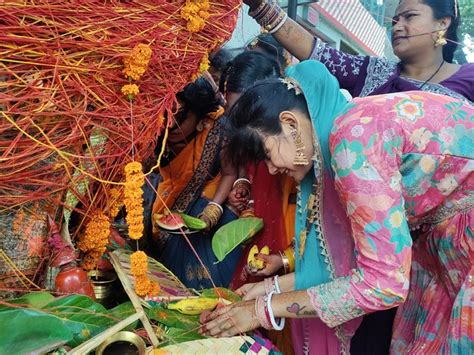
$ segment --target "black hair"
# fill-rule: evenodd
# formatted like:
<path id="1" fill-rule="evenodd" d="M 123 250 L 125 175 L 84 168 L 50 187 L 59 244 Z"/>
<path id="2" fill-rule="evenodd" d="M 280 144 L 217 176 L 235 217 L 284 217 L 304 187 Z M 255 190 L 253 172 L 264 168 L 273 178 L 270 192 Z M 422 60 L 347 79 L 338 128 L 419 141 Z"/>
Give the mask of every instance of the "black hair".
<path id="1" fill-rule="evenodd" d="M 454 0 L 422 0 L 423 3 L 428 6 L 432 9 L 434 18 L 438 20 L 447 17 L 451 17 L 451 23 L 446 32 L 446 37 L 448 42 L 443 48 L 443 59 L 450 63 L 453 61 L 454 53 L 457 48 L 459 39 L 458 36 L 457 31 L 461 21 L 459 12 L 459 8 Z"/>
<path id="2" fill-rule="evenodd" d="M 176 94 L 176 97 L 180 100 L 183 106 L 179 113 L 186 116 L 188 111 L 193 111 L 197 116 L 200 120 L 208 114 L 217 110 L 223 103 L 221 96 L 215 90 L 208 80 L 202 77 L 189 84 L 181 91 Z"/>
<path id="3" fill-rule="evenodd" d="M 233 61 L 232 60 L 233 55 L 232 54 L 229 50 L 224 48 L 220 48 L 220 49 L 210 54 L 209 57 L 210 66 L 216 70 L 220 72 L 221 72 L 225 69 L 229 62 Z"/>
<path id="4" fill-rule="evenodd" d="M 258 82 L 244 92 L 230 111 L 228 123 L 228 134 L 229 138 L 226 148 L 226 157 L 231 161 L 234 166 L 243 166 L 250 162 L 256 162 L 268 159 L 264 144 L 264 136 L 281 134 L 282 128 L 279 117 L 281 112 L 291 110 L 297 110 L 305 114 L 309 117 L 307 104 L 303 94 L 296 95 L 296 90 L 287 88 L 289 87 L 279 79 L 275 78 L 271 78 Z"/>
<path id="5" fill-rule="evenodd" d="M 287 65 L 286 51 L 284 48 L 272 35 L 263 33 L 259 35 L 254 39 L 247 45 L 247 49 L 251 51 L 259 49 L 261 52 L 279 63 L 281 73 Z"/>
<path id="6" fill-rule="evenodd" d="M 277 62 L 261 53 L 255 52 L 243 52 L 234 58 L 228 65 L 222 74 L 220 79 L 219 88 L 222 93 L 230 92 L 241 93 L 256 82 L 256 81 L 279 76 L 279 67 Z"/>

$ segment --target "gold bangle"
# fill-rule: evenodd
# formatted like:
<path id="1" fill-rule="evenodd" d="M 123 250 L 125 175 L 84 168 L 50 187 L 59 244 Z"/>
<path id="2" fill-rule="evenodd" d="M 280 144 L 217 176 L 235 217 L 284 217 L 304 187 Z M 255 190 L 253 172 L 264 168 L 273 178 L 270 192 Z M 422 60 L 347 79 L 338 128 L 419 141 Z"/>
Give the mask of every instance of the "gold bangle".
<path id="1" fill-rule="evenodd" d="M 291 245 L 289 248 L 285 249 L 284 254 L 286 257 L 288 261 L 288 263 L 289 271 L 292 272 L 295 270 L 295 264 L 294 249 Z"/>
<path id="2" fill-rule="evenodd" d="M 284 274 L 288 274 L 290 272 L 289 261 L 287 257 L 284 253 L 280 251 L 279 253 L 282 260 L 284 272 Z"/>

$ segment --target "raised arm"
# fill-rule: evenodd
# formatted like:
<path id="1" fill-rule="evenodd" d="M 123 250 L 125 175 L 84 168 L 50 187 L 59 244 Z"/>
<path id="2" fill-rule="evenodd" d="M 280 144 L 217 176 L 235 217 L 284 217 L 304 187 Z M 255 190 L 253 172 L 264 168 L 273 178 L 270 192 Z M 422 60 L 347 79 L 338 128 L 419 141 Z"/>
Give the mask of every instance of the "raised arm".
<path id="1" fill-rule="evenodd" d="M 249 14 L 255 18 L 258 23 L 264 27 L 270 26 L 270 32 L 281 45 L 293 55 L 301 61 L 308 59 L 314 59 L 319 61 L 325 65 L 328 69 L 338 80 L 341 88 L 348 90 L 353 97 L 359 95 L 365 81 L 369 60 L 368 56 L 351 55 L 330 46 L 319 39 L 314 38 L 314 36 L 295 21 L 283 15 L 277 16 L 277 20 L 272 22 L 268 26 L 266 18 L 275 18 L 274 13 L 278 12 L 284 14 L 283 10 L 279 9 L 276 5 L 272 5 L 273 0 L 248 0 L 243 1 L 250 6 L 250 10 Z M 261 14 L 267 12 L 269 16 L 262 16 Z"/>

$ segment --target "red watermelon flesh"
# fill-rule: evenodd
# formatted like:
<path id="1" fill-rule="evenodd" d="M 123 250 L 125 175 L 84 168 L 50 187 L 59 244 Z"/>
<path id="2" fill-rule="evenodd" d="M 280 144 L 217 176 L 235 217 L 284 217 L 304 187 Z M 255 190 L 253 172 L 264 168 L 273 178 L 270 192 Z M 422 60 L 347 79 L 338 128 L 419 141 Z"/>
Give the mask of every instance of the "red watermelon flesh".
<path id="1" fill-rule="evenodd" d="M 186 226 L 181 216 L 177 213 L 169 213 L 171 214 L 163 215 L 157 215 L 155 219 L 156 223 L 160 228 L 168 230 L 178 230 L 181 228 L 185 228 Z"/>

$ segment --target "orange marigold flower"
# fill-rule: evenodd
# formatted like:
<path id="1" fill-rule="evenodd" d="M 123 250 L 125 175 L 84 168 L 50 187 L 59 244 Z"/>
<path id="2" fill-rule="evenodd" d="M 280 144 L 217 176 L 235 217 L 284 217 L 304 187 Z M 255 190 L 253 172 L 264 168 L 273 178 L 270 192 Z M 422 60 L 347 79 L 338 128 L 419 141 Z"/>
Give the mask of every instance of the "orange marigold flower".
<path id="1" fill-rule="evenodd" d="M 126 179 L 124 191 L 124 202 L 127 212 L 126 220 L 128 225 L 128 234 L 130 238 L 136 240 L 142 237 L 144 228 L 143 221 L 143 216 L 144 212 L 143 205 L 143 192 L 142 187 L 145 181 L 145 177 L 142 171 L 142 165 L 138 162 L 131 162 L 125 166 L 125 171 Z"/>
<path id="2" fill-rule="evenodd" d="M 149 293 L 152 288 L 152 284 L 148 277 L 145 275 L 140 275 L 135 277 L 135 290 L 138 296 L 144 297 L 145 296 Z"/>
<path id="3" fill-rule="evenodd" d="M 210 9 L 210 5 L 208 0 L 187 0 L 185 5 L 181 8 L 181 18 L 187 21 L 187 30 L 194 33 L 199 32 L 205 27 L 206 23 L 206 19 L 208 19 L 210 15 L 208 11 Z"/>
<path id="4" fill-rule="evenodd" d="M 146 254 L 142 251 L 136 251 L 130 256 L 131 268 L 131 274 L 135 276 L 144 275 L 147 273 L 148 269 L 148 258 Z"/>
<path id="5" fill-rule="evenodd" d="M 111 219 L 114 219 L 118 214 L 122 208 L 124 204 L 123 199 L 123 193 L 122 189 L 116 188 L 112 188 L 110 191 L 109 211 L 109 215 Z"/>
<path id="6" fill-rule="evenodd" d="M 139 87 L 135 84 L 125 84 L 121 89 L 122 94 L 129 97 L 130 98 L 132 98 L 138 94 L 139 94 Z"/>
<path id="7" fill-rule="evenodd" d="M 93 250 L 101 250 L 107 246 L 108 242 L 108 238 L 110 234 L 110 219 L 101 212 L 99 212 L 93 216 L 86 226 L 85 233 L 81 237 L 77 245 L 81 251 L 86 252 Z"/>
<path id="8" fill-rule="evenodd" d="M 134 80 L 139 80 L 146 70 L 148 66 L 149 62 L 151 58 L 152 52 L 151 48 L 145 44 L 137 44 L 133 49 L 131 53 L 124 61 L 125 67 L 123 71 L 126 77 L 130 78 Z"/>

